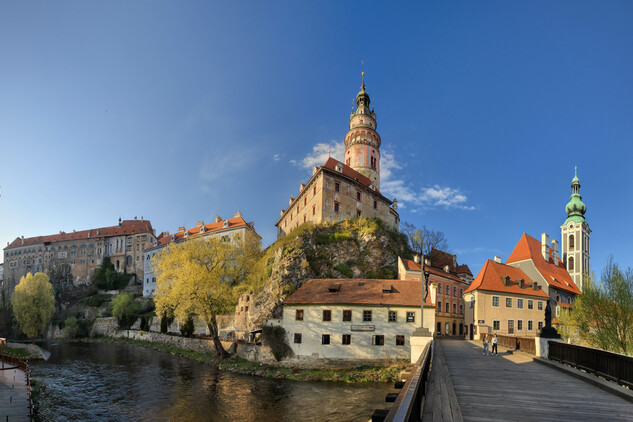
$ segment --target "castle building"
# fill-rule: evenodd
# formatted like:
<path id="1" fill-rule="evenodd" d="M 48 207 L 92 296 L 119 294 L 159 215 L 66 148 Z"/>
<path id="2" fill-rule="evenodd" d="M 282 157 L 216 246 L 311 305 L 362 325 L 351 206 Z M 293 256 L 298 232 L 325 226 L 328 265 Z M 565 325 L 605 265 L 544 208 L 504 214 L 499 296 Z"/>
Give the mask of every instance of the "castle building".
<path id="1" fill-rule="evenodd" d="M 312 176 L 306 185 L 301 183 L 298 196 L 290 198 L 288 208 L 281 210 L 281 215 L 276 223 L 278 239 L 286 235 L 303 223 L 310 222 L 317 224 L 328 221 L 336 221 L 363 216 L 373 218 L 380 218 L 389 227 L 398 229 L 399 219 L 396 200 L 391 201 L 380 193 L 380 149 L 381 139 L 376 130 L 377 125 L 375 112 L 369 108 L 370 99 L 365 87 L 364 74 L 360 92 L 356 95 L 356 107 L 350 117 L 349 130 L 345 138 L 345 164 L 331 157 L 320 167 L 314 167 Z"/>
<path id="2" fill-rule="evenodd" d="M 142 218 L 138 220 L 135 216 L 134 220 L 119 220 L 119 225 L 66 233 L 62 231 L 59 234 L 26 238 L 17 238 L 4 248 L 5 280 L 2 286 L 9 295 L 22 278 L 28 273 L 58 271 L 75 284 L 86 284 L 91 281 L 95 270 L 101 265 L 104 258 L 108 256 L 117 271 L 136 275 L 139 280 L 143 278 L 143 249 L 154 242 L 155 234 L 150 221 Z"/>
<path id="3" fill-rule="evenodd" d="M 255 230 L 253 222 L 248 223 L 242 218 L 242 213 L 238 211 L 233 218 L 223 219 L 219 216 L 215 216 L 215 221 L 211 223 L 205 224 L 201 220 L 197 223 L 196 227 L 188 229 L 184 227 L 180 227 L 177 232 L 171 235 L 167 232 L 161 233 L 152 245 L 148 246 L 144 251 L 144 264 L 143 297 L 153 297 L 156 287 L 156 274 L 153 267 L 153 258 L 168 246 L 175 243 L 179 243 L 193 239 L 210 239 L 215 238 L 223 241 L 236 243 L 244 240 L 249 233 L 261 239 Z"/>
<path id="4" fill-rule="evenodd" d="M 591 231 L 587 222 L 584 217 L 586 211 L 586 207 L 579 192 L 580 186 L 576 167 L 575 172 L 575 176 L 572 180 L 572 194 L 569 202 L 566 207 L 567 218 L 561 227 L 561 252 L 568 272 L 580 290 L 583 290 L 584 277 L 590 273 L 590 235 Z"/>

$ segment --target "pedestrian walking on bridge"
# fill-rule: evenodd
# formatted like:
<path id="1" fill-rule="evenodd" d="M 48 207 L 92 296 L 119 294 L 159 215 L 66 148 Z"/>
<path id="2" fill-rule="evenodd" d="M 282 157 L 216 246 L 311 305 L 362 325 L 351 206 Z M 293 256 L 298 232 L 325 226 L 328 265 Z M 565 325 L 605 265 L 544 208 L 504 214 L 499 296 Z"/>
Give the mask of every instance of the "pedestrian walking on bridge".
<path id="1" fill-rule="evenodd" d="M 489 355 L 489 343 L 488 334 L 484 334 L 483 341 L 483 347 L 484 349 L 482 355 L 490 356 Z"/>
<path id="2" fill-rule="evenodd" d="M 497 334 L 494 334 L 493 338 L 492 339 L 492 352 L 495 356 L 496 355 L 498 354 L 497 350 L 497 346 L 498 342 Z"/>

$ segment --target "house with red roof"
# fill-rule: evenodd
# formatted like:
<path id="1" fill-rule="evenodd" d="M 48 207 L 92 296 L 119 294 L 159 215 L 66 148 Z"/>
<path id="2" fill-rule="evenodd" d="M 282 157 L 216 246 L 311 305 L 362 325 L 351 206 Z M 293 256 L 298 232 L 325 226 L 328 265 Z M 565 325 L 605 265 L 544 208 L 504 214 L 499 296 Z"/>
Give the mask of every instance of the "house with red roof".
<path id="1" fill-rule="evenodd" d="M 380 218 L 389 227 L 397 229 L 399 225 L 399 216 L 397 212 L 397 201 L 386 198 L 380 191 L 380 137 L 376 130 L 376 115 L 373 109 L 369 109 L 370 99 L 363 82 L 361 89 L 356 98 L 356 108 L 350 116 L 349 130 L 345 138 L 345 164 L 331 157 L 320 167 L 314 166 L 312 176 L 307 184 L 300 184 L 299 194 L 290 197 L 288 207 L 281 210 L 280 216 L 275 224 L 278 238 L 283 237 L 304 223 L 311 222 L 316 224 L 360 217 Z"/>
<path id="2" fill-rule="evenodd" d="M 429 284 L 435 286 L 437 293 L 434 331 L 436 335 L 455 336 L 462 336 L 468 333 L 468 327 L 464 321 L 464 306 L 463 293 L 469 286 L 473 278 L 471 271 L 467 265 L 457 265 L 456 255 L 434 249 L 424 260 L 424 269 L 428 274 Z M 398 258 L 398 278 L 403 280 L 422 281 L 422 272 L 421 255 L 416 255 L 413 260 Z"/>
<path id="3" fill-rule="evenodd" d="M 75 284 L 88 283 L 92 280 L 94 272 L 102 263 L 104 258 L 109 258 L 117 271 L 136 275 L 137 279 L 143 279 L 143 248 L 154 243 L 155 233 L 149 220 L 135 218 L 131 220 L 119 220 L 118 225 L 85 230 L 68 232 L 60 231 L 59 234 L 17 238 L 4 248 L 5 278 L 2 288 L 11 293 L 21 277 L 28 273 L 45 272 L 56 269 L 67 275 Z"/>
<path id="4" fill-rule="evenodd" d="M 247 223 L 243 218 L 242 214 L 239 210 L 232 218 L 224 219 L 217 215 L 214 222 L 206 224 L 200 220 L 195 227 L 188 229 L 184 227 L 180 227 L 176 233 L 170 235 L 169 232 L 163 232 L 156 239 L 154 243 L 144 249 L 144 262 L 143 297 L 153 297 L 156 287 L 156 276 L 153 266 L 153 260 L 155 256 L 160 254 L 161 251 L 171 245 L 194 239 L 206 239 L 217 238 L 227 242 L 239 242 L 244 240 L 247 235 L 252 235 L 261 240 L 261 236 L 255 231 L 253 222 Z"/>
<path id="5" fill-rule="evenodd" d="M 371 279 L 311 279 L 302 284 L 297 290 L 283 301 L 283 315 L 279 323 L 286 330 L 287 342 L 298 359 L 312 360 L 316 358 L 325 359 L 374 361 L 388 359 L 411 359 L 411 336 L 420 325 L 420 319 L 423 314 L 423 326 L 432 331 L 434 326 L 435 288 L 430 289 L 422 308 L 422 281 Z"/>

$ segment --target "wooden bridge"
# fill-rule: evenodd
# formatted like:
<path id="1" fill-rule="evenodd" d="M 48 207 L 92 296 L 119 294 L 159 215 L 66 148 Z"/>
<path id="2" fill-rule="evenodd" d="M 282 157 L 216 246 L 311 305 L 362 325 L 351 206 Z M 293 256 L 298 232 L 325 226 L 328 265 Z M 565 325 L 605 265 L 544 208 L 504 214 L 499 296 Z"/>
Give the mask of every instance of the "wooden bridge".
<path id="1" fill-rule="evenodd" d="M 633 421 L 633 392 L 596 376 L 583 373 L 574 374 L 572 369 L 563 371 L 536 361 L 528 354 L 499 347 L 499 355 L 484 356 L 479 342 L 460 340 L 436 340 L 428 355 L 431 360 L 427 378 L 421 361 L 405 385 L 388 413 L 376 412 L 371 420 L 402 421 L 504 421 Z"/>
<path id="2" fill-rule="evenodd" d="M 0 355 L 0 360 L 3 360 L 3 367 L 0 368 L 0 422 L 4 422 L 31 421 L 33 414 L 33 407 L 31 398 L 30 375 L 28 365 L 24 362 L 16 358 Z"/>

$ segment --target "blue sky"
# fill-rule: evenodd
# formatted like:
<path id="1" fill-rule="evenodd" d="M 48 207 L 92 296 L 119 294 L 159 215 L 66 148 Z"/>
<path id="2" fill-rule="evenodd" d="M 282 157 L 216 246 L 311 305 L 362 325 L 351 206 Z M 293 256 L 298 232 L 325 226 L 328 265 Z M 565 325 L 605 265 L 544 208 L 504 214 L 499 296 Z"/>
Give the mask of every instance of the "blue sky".
<path id="1" fill-rule="evenodd" d="M 398 198 L 401 220 L 443 231 L 459 262 L 468 264 L 475 274 L 494 254 L 506 259 L 523 232 L 538 238 L 543 231 L 559 239 L 574 168 L 577 164 L 592 235 L 591 265 L 599 273 L 610 253 L 624 267 L 633 266 L 631 161 L 633 149 L 633 5 L 632 1 L 427 2 L 206 2 L 123 1 L 103 2 L 0 2 L 0 241 L 3 246 L 14 238 L 112 225 L 120 218 L 146 217 L 159 232 L 241 211 L 269 244 L 275 240 L 274 224 L 288 200 L 310 176 L 310 166 L 340 152 L 364 61 L 367 88 L 375 107 L 382 143 L 382 193 Z"/>

